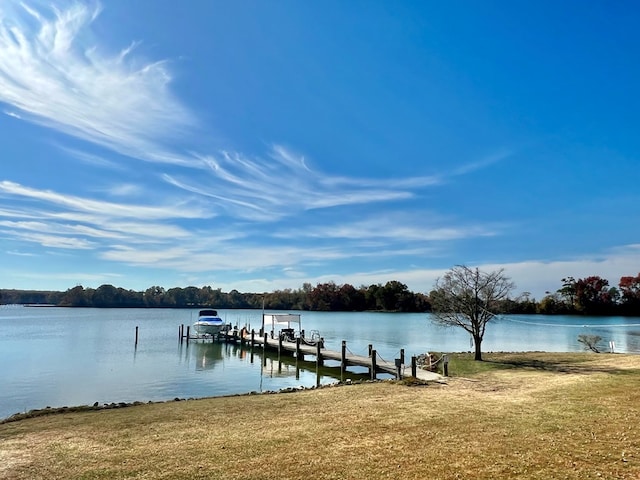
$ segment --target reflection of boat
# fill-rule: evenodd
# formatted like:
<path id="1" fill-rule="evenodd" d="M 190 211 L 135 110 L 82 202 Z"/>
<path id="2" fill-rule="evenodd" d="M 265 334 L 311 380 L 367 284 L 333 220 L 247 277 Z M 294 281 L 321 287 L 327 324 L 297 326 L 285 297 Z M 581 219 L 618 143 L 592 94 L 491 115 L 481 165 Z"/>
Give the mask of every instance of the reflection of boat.
<path id="1" fill-rule="evenodd" d="M 218 363 L 224 361 L 223 343 L 215 342 L 196 342 L 190 347 L 193 355 L 196 360 L 196 370 L 208 370 L 213 368 Z"/>
<path id="2" fill-rule="evenodd" d="M 222 319 L 218 315 L 217 311 L 212 309 L 206 309 L 204 310 L 200 310 L 198 320 L 193 325 L 195 332 L 199 335 L 211 335 L 215 336 L 219 334 L 227 331 L 230 329 L 230 325 L 226 325 Z"/>

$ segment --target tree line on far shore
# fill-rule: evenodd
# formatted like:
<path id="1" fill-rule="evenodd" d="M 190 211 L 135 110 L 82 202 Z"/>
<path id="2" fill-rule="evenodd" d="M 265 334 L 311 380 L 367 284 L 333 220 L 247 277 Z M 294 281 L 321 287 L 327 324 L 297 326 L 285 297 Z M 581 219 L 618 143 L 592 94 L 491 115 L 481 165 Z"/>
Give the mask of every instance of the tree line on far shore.
<path id="1" fill-rule="evenodd" d="M 264 309 L 275 310 L 430 312 L 432 294 L 414 293 L 399 281 L 390 281 L 384 284 L 355 287 L 349 284 L 339 285 L 333 282 L 321 283 L 313 286 L 309 283 L 303 284 L 302 288 L 278 290 L 268 293 L 242 293 L 236 290 L 226 292 L 210 287 L 177 287 L 166 289 L 159 286 L 153 286 L 143 291 L 128 290 L 106 284 L 95 289 L 76 286 L 64 292 L 0 289 L 0 304 L 42 304 L 73 307 L 121 308 L 186 308 L 209 307 L 222 309 Z M 610 286 L 608 281 L 598 276 L 592 276 L 581 279 L 570 277 L 563 278 L 561 287 L 554 292 L 548 292 L 539 302 L 526 292 L 515 298 L 504 299 L 498 304 L 496 314 L 528 314 L 635 315 L 640 316 L 640 273 L 636 276 L 623 276 L 617 286 Z"/>
<path id="2" fill-rule="evenodd" d="M 187 308 L 210 307 L 221 309 L 255 309 L 286 310 L 329 311 L 376 311 L 421 312 L 430 311 L 430 306 L 427 295 L 409 291 L 407 286 L 397 281 L 390 281 L 383 285 L 379 284 L 356 288 L 349 284 L 338 285 L 333 282 L 318 284 L 315 287 L 308 283 L 303 284 L 302 288 L 279 290 L 268 293 L 242 293 L 236 290 L 225 292 L 210 286 L 200 287 L 177 287 L 166 289 L 159 286 L 153 286 L 144 291 L 128 290 L 106 284 L 95 289 L 76 286 L 64 292 L 48 291 L 0 290 L 0 303 L 9 304 L 42 304 L 70 307 L 124 308 Z"/>

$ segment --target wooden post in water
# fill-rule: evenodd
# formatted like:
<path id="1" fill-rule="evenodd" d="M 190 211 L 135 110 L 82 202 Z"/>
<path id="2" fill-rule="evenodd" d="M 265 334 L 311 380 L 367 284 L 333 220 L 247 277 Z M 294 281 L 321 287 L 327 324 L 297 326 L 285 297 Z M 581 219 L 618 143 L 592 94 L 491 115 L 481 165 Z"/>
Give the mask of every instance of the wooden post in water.
<path id="1" fill-rule="evenodd" d="M 135 329 L 135 346 L 137 349 L 138 339 L 138 326 L 136 326 Z"/>
<path id="2" fill-rule="evenodd" d="M 371 351 L 371 380 L 375 380 L 376 378 L 376 371 L 377 367 L 376 362 L 376 357 L 377 353 L 375 349 Z"/>
<path id="3" fill-rule="evenodd" d="M 190 334 L 190 327 L 188 324 L 186 334 L 186 341 L 187 345 L 189 344 Z"/>
<path id="4" fill-rule="evenodd" d="M 346 341 L 344 340 L 342 341 L 341 354 L 341 382 L 344 382 L 344 376 L 346 368 Z"/>
<path id="5" fill-rule="evenodd" d="M 253 349 L 255 345 L 255 331 L 253 328 L 251 331 L 251 349 Z"/>
<path id="6" fill-rule="evenodd" d="M 283 334 L 281 333 L 279 334 L 278 343 L 278 358 L 280 359 L 282 347 L 283 341 Z"/>
<path id="7" fill-rule="evenodd" d="M 417 377 L 417 360 L 416 356 L 412 356 L 411 359 L 411 374 L 413 378 Z"/>
<path id="8" fill-rule="evenodd" d="M 301 350 L 300 345 L 301 347 L 301 338 L 299 337 L 297 338 L 296 339 L 296 359 L 301 361 L 304 360 L 304 355 Z"/>
<path id="9" fill-rule="evenodd" d="M 317 366 L 321 366 L 323 365 L 323 361 L 321 353 L 322 339 L 319 339 L 321 340 L 317 342 L 316 347 L 316 360 Z"/>

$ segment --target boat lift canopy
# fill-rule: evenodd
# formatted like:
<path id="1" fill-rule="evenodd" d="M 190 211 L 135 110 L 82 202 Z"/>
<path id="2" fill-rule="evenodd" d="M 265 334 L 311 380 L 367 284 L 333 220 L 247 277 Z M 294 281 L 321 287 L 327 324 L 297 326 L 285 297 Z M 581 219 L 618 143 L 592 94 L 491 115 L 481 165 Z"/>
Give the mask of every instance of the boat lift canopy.
<path id="1" fill-rule="evenodd" d="M 297 330 L 300 331 L 300 327 L 301 323 L 300 318 L 300 314 L 279 313 L 281 314 L 263 314 L 263 331 L 267 331 L 271 325 L 271 332 L 275 331 L 276 327 L 282 328 L 286 328 L 290 329 L 292 328 L 291 324 L 297 324 L 298 326 Z"/>

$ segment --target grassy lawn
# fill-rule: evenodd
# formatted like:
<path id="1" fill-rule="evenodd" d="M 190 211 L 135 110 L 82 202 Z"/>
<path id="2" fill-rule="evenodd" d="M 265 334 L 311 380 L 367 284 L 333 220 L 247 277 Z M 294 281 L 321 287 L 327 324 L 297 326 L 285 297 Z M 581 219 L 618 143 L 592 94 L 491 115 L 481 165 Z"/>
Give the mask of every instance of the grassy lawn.
<path id="1" fill-rule="evenodd" d="M 514 354 L 485 354 L 485 362 L 474 362 L 464 355 L 451 355 L 450 376 L 446 385 L 410 386 L 388 382 L 362 384 L 285 394 L 246 396 L 148 404 L 123 409 L 65 413 L 0 424 L 0 479 L 274 479 L 492 479 L 515 478 L 548 479 L 639 479 L 640 471 L 640 355 L 518 353 Z"/>

